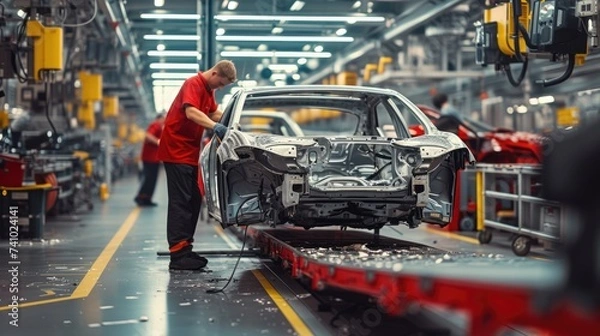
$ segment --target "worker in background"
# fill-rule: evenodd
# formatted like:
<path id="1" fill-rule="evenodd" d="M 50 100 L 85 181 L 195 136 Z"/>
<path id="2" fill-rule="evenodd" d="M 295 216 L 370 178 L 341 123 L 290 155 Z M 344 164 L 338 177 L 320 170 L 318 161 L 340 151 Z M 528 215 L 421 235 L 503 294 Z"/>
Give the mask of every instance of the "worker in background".
<path id="1" fill-rule="evenodd" d="M 151 201 L 152 199 L 156 185 L 160 163 L 157 156 L 158 148 L 162 131 L 164 126 L 165 117 L 162 113 L 157 115 L 154 121 L 147 128 L 141 155 L 141 160 L 143 165 L 143 169 L 141 185 L 137 195 L 134 200 L 138 206 L 156 206 L 157 204 Z"/>
<path id="2" fill-rule="evenodd" d="M 207 264 L 207 260 L 192 251 L 192 243 L 198 220 L 201 206 L 201 197 L 198 185 L 198 167 L 201 139 L 205 129 L 211 129 L 219 139 L 223 138 L 227 130 L 225 126 L 219 122 L 222 116 L 222 112 L 218 110 L 214 95 L 216 90 L 220 89 L 236 81 L 236 68 L 232 62 L 224 60 L 216 63 L 213 67 L 186 80 L 174 100 L 168 112 L 158 151 L 158 157 L 164 164 L 167 179 L 168 195 L 169 201 L 167 215 L 167 240 L 169 245 L 170 257 L 169 269 L 178 270 L 197 270 L 202 268 Z"/>
<path id="3" fill-rule="evenodd" d="M 459 117 L 460 113 L 454 106 L 449 103 L 447 94 L 442 93 L 437 93 L 432 99 L 432 104 L 439 110 L 442 115 L 455 115 Z"/>

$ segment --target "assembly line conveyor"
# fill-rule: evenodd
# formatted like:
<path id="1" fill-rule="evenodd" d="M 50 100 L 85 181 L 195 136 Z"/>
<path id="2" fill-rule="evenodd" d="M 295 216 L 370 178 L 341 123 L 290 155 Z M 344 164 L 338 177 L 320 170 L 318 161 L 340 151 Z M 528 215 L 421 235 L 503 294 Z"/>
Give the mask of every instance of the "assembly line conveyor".
<path id="1" fill-rule="evenodd" d="M 376 299 L 380 308 L 390 315 L 399 315 L 415 304 L 432 304 L 467 313 L 470 326 L 469 335 L 490 335 L 509 325 L 535 328 L 550 332 L 554 335 L 597 335 L 600 330 L 600 312 L 583 312 L 562 296 L 567 272 L 562 261 L 550 262 L 524 258 L 506 258 L 500 255 L 445 251 L 416 243 L 379 236 L 376 243 L 364 243 L 374 241 L 374 235 L 364 231 L 346 230 L 321 230 L 273 229 L 252 225 L 247 232 L 261 253 L 279 261 L 296 278 L 308 277 L 312 290 L 320 290 L 329 287 L 367 295 Z"/>

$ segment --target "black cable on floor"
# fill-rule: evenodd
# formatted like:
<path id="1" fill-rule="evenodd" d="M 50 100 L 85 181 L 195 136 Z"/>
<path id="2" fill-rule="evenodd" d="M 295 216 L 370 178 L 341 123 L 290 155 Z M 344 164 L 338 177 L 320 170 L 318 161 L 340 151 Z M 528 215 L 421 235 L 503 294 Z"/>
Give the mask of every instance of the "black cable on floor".
<path id="1" fill-rule="evenodd" d="M 223 292 L 232 280 L 237 268 L 242 256 L 246 241 L 247 235 L 248 225 L 246 225 L 244 233 L 243 243 L 237 260 L 233 270 L 226 284 L 220 289 L 215 288 L 209 289 L 205 292 L 210 294 L 219 293 Z M 237 209 L 235 219 L 238 226 L 240 225 L 239 220 L 239 216 L 242 209 L 247 202 L 258 199 L 258 195 L 257 197 L 248 198 L 241 203 L 239 208 Z"/>
<path id="2" fill-rule="evenodd" d="M 219 289 L 217 288 L 213 288 L 206 290 L 206 293 L 212 294 L 219 293 L 223 292 L 227 287 L 231 281 L 232 280 L 237 268 L 242 256 L 246 241 L 248 226 L 245 227 L 244 234 L 243 243 L 237 260 L 233 270 L 227 282 L 223 287 Z"/>

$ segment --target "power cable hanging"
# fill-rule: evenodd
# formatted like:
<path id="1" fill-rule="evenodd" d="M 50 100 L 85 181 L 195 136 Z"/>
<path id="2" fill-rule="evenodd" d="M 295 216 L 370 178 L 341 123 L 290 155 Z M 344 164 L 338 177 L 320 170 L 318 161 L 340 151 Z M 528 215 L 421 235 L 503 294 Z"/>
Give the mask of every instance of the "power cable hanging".
<path id="1" fill-rule="evenodd" d="M 226 283 L 222 288 L 213 288 L 206 290 L 206 293 L 212 294 L 219 293 L 223 292 L 228 286 L 232 280 L 241 259 L 245 247 L 247 236 L 248 225 L 246 225 L 244 232 L 243 242 L 238 257 L 231 274 Z M 239 217 L 241 210 L 246 203 L 253 200 L 258 200 L 258 195 L 247 199 L 242 202 L 236 212 L 236 223 L 239 227 L 240 223 L 239 222 Z M 258 202 L 259 206 L 258 208 L 260 209 L 260 202 Z"/>
<path id="2" fill-rule="evenodd" d="M 98 1 L 100 0 L 93 0 L 94 7 L 92 16 L 86 21 L 81 23 L 71 24 L 63 24 L 64 27 L 79 27 L 84 26 L 92 22 L 93 22 L 97 15 L 98 9 Z"/>

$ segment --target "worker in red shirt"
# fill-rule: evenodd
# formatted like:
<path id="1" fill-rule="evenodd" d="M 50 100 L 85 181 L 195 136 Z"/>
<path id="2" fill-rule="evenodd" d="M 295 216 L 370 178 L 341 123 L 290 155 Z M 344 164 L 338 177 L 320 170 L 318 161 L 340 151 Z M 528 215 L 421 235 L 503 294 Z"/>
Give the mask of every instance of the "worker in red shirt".
<path id="1" fill-rule="evenodd" d="M 226 126 L 219 123 L 223 112 L 218 110 L 214 95 L 215 91 L 232 83 L 236 80 L 236 70 L 234 64 L 230 61 L 223 60 L 216 63 L 213 67 L 186 80 L 174 100 L 168 112 L 158 151 L 158 157 L 164 164 L 167 180 L 168 193 L 167 238 L 170 254 L 169 269 L 186 270 L 197 270 L 207 265 L 207 260 L 192 251 L 192 243 L 198 220 L 201 206 L 201 197 L 197 181 L 198 175 L 198 165 L 201 141 L 204 129 L 212 129 L 219 140 L 223 138 L 227 130 Z"/>
<path id="2" fill-rule="evenodd" d="M 164 125 L 165 117 L 162 113 L 157 115 L 154 121 L 147 127 L 144 143 L 142 149 L 141 158 L 143 165 L 143 173 L 141 185 L 136 197 L 134 199 L 138 206 L 156 206 L 157 204 L 151 201 L 152 199 L 156 185 L 160 163 L 157 156 L 158 148 L 162 131 Z"/>

